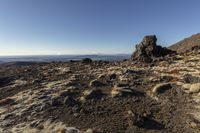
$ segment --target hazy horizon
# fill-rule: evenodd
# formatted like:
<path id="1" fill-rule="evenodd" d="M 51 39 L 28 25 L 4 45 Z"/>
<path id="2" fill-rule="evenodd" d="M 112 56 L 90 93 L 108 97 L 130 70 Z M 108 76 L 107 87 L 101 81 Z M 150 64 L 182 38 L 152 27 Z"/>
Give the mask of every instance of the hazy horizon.
<path id="1" fill-rule="evenodd" d="M 40 54 L 42 55 L 36 54 L 22 55 L 23 54 L 15 55 L 0 55 L 0 57 L 11 57 L 16 56 L 17 57 L 24 56 L 28 56 L 26 57 L 31 56 L 29 57 L 34 56 L 88 56 L 86 55 L 90 56 L 94 55 L 92 56 L 102 56 L 100 55 L 104 56 L 108 55 L 106 56 L 120 55 L 130 55 L 133 53 L 116 53 L 112 54 L 111 52 L 111 54 L 97 53 L 95 54 L 42 54 L 44 55 Z"/>
<path id="2" fill-rule="evenodd" d="M 156 0 L 149 1 L 145 0 L 69 0 L 40 0 L 1 0 L 0 5 L 0 56 L 39 55 L 78 55 L 101 54 L 129 54 L 133 52 L 135 44 L 139 43 L 145 35 L 153 34 L 157 35 L 158 43 L 166 47 L 183 39 L 199 32 L 200 26 L 199 9 L 200 1 L 196 0 L 170 0 L 166 1 Z"/>

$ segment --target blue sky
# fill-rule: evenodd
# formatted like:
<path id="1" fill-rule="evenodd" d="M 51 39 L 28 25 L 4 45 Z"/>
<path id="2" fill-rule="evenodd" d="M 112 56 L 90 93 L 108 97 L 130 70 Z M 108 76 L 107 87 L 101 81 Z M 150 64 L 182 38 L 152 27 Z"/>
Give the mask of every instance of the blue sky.
<path id="1" fill-rule="evenodd" d="M 73 54 L 95 54 L 99 53 L 106 54 L 131 53 L 133 50 L 135 44 L 140 42 L 144 35 L 151 34 L 156 34 L 158 38 L 158 42 L 163 45 L 167 46 L 200 31 L 200 1 L 198 0 L 0 0 L 0 55 L 24 55 Z"/>

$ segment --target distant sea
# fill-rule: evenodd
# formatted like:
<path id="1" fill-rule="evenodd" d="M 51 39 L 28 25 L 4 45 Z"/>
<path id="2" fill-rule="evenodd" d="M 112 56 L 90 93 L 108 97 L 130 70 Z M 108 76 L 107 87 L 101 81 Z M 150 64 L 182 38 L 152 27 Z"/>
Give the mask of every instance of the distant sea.
<path id="1" fill-rule="evenodd" d="M 80 60 L 84 58 L 91 58 L 93 60 L 97 60 L 114 61 L 118 61 L 126 59 L 129 59 L 131 55 L 129 54 L 119 54 L 117 55 L 51 55 L 45 56 L 47 55 L 43 56 L 0 56 L 0 63 L 15 62 L 44 62 L 61 61 Z"/>

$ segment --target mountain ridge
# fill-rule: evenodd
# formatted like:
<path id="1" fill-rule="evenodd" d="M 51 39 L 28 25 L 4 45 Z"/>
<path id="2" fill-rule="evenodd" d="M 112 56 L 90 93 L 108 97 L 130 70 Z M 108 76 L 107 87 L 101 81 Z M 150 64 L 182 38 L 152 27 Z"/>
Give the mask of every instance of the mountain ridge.
<path id="1" fill-rule="evenodd" d="M 196 33 L 198 34 L 193 34 L 193 35 L 182 40 L 168 47 L 168 48 L 172 50 L 177 51 L 177 53 L 184 53 L 184 52 L 192 50 L 194 47 L 199 46 L 200 48 L 200 33 Z"/>

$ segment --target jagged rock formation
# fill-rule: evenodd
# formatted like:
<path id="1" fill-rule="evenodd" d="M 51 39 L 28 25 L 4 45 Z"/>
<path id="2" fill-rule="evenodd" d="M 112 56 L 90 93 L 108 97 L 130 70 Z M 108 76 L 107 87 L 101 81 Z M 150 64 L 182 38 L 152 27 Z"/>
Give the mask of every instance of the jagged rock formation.
<path id="1" fill-rule="evenodd" d="M 185 52 L 197 49 L 200 49 L 200 33 L 193 35 L 190 37 L 183 39 L 185 40 L 180 41 L 177 43 L 176 43 L 169 47 L 169 49 L 176 51 L 178 52 L 176 53 L 185 53 Z"/>
<path id="2" fill-rule="evenodd" d="M 152 62 L 154 59 L 159 57 L 163 57 L 167 55 L 175 53 L 175 52 L 164 47 L 159 46 L 156 44 L 157 40 L 156 36 L 154 35 L 147 35 L 149 36 L 145 36 L 140 44 L 136 45 L 136 50 L 133 54 L 131 58 L 132 60 L 142 62 Z"/>

